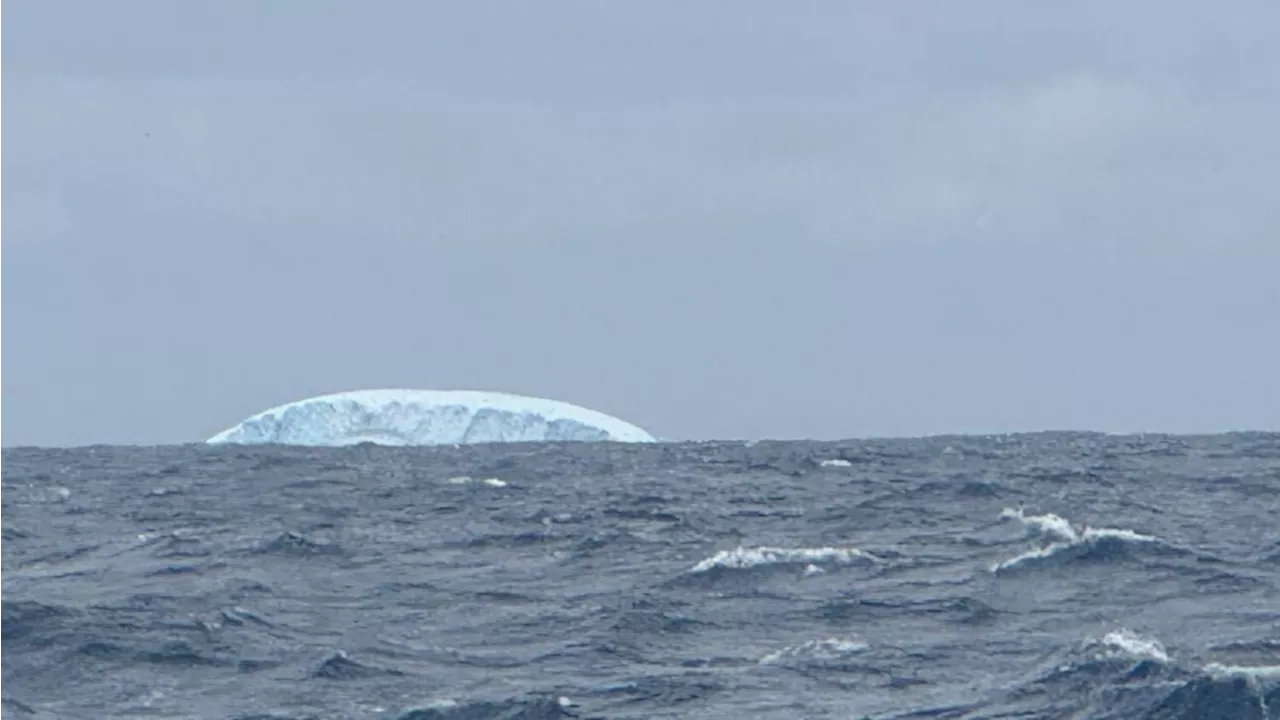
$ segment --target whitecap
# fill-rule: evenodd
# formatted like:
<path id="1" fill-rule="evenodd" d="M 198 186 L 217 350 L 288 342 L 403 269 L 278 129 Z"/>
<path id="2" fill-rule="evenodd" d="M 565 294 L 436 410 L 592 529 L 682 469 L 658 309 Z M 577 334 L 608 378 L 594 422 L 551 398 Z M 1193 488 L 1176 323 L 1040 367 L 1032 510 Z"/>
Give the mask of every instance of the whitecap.
<path id="1" fill-rule="evenodd" d="M 866 650 L 869 646 L 863 641 L 847 638 L 829 638 L 821 640 L 813 640 L 770 653 L 761 658 L 759 663 L 764 665 L 775 664 L 793 659 L 804 660 L 816 660 L 820 661 L 837 660 Z"/>
<path id="2" fill-rule="evenodd" d="M 1106 634 L 1101 641 L 1102 645 L 1137 660 L 1152 660 L 1162 663 L 1168 663 L 1170 658 L 1163 646 L 1158 640 L 1144 637 L 1127 629 L 1123 628 Z"/>
<path id="3" fill-rule="evenodd" d="M 768 565 L 803 564 L 814 566 L 825 564 L 846 565 L 861 561 L 877 561 L 877 557 L 856 548 L 843 548 L 831 547 L 809 548 L 749 547 L 740 546 L 731 550 L 721 551 L 695 565 L 689 572 L 698 573 L 718 568 L 731 569 L 746 569 Z"/>
<path id="4" fill-rule="evenodd" d="M 1094 528 L 1086 526 L 1078 530 L 1067 520 L 1055 514 L 1027 515 L 1022 509 L 1005 508 L 999 516 L 1003 519 L 1015 519 L 1022 523 L 1029 534 L 1050 539 L 1048 544 L 1022 553 L 1010 559 L 999 562 L 990 567 L 991 573 L 999 573 L 1033 561 L 1044 560 L 1067 550 L 1114 541 L 1125 543 L 1162 543 L 1158 538 L 1127 529 L 1113 528 Z"/>

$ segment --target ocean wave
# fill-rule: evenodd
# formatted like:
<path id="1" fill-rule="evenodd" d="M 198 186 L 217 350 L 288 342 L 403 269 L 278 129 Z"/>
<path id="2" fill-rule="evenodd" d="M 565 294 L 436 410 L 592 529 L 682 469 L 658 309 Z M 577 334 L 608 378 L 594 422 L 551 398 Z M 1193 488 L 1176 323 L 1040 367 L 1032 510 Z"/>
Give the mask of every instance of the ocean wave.
<path id="1" fill-rule="evenodd" d="M 881 558 L 856 548 L 827 547 L 809 548 L 751 547 L 740 546 L 730 550 L 720 551 L 694 565 L 688 572 L 702 573 L 718 569 L 741 570 L 761 567 L 802 564 L 807 566 L 848 565 L 864 562 L 870 563 L 879 562 Z"/>
<path id="2" fill-rule="evenodd" d="M 808 641 L 766 654 L 758 661 L 762 665 L 786 664 L 794 662 L 805 664 L 838 661 L 867 650 L 869 646 L 866 642 L 851 638 L 832 638 Z"/>
<path id="3" fill-rule="evenodd" d="M 1069 521 L 1055 514 L 1026 515 L 1022 509 L 1005 508 L 999 516 L 1003 519 L 1013 519 L 1022 523 L 1030 535 L 1048 541 L 1044 545 L 1024 552 L 1012 558 L 993 564 L 990 568 L 991 573 L 1001 573 L 1044 562 L 1071 559 L 1117 559 L 1138 548 L 1153 549 L 1179 553 L 1183 551 L 1153 536 L 1127 529 L 1113 528 L 1073 527 Z"/>
<path id="4" fill-rule="evenodd" d="M 1188 440 L 1177 454 L 1134 454 L 1103 436 L 1049 436 L 827 443 L 467 446 L 401 449 L 256 447 L 108 448 L 4 451 L 4 717 L 209 717 L 266 720 L 357 717 L 420 720 L 563 717 L 965 719 L 1004 717 L 1106 720 L 1280 720 L 1279 568 L 1264 557 L 1279 550 L 1261 496 L 1217 477 L 1274 477 L 1275 464 L 1232 453 L 1232 438 Z M 1054 470 L 1082 467 L 1106 481 Z M 58 486 L 71 490 L 67 502 L 53 502 Z M 1046 472 L 1022 472 L 1031 460 Z"/>

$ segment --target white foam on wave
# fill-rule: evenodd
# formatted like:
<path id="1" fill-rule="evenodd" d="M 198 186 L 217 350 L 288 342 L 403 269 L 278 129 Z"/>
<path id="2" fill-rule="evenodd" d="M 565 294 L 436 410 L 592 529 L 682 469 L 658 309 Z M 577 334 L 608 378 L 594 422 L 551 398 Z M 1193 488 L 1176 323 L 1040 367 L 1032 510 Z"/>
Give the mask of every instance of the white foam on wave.
<path id="1" fill-rule="evenodd" d="M 1008 570 L 1028 562 L 1044 559 L 1075 547 L 1110 540 L 1134 543 L 1161 543 L 1158 538 L 1126 529 L 1084 527 L 1078 530 L 1065 519 L 1055 514 L 1026 515 L 1022 509 L 1005 508 L 1001 513 L 1000 518 L 1019 520 L 1031 534 L 1051 539 L 1049 544 L 1023 553 L 1013 558 L 995 564 L 989 570 L 994 573 Z"/>
<path id="2" fill-rule="evenodd" d="M 1123 654 L 1124 656 L 1139 660 L 1152 660 L 1162 663 L 1168 663 L 1171 659 L 1162 645 L 1157 639 L 1144 637 L 1127 629 L 1123 628 L 1106 634 L 1100 642 L 1103 646 Z"/>
<path id="3" fill-rule="evenodd" d="M 782 663 L 791 660 L 837 660 L 864 651 L 869 647 L 867 643 L 858 640 L 846 638 L 828 638 L 821 640 L 814 640 L 773 652 L 767 654 L 759 660 L 759 664 L 765 665 Z"/>
<path id="4" fill-rule="evenodd" d="M 469 476 L 457 476 L 448 478 L 446 482 L 450 484 L 459 485 L 465 485 L 472 484 L 477 482 L 488 487 L 507 487 L 508 483 L 501 479 L 492 477 L 479 480 L 478 481 Z"/>
<path id="5" fill-rule="evenodd" d="M 1203 671 L 1212 678 L 1219 681 L 1226 680 L 1243 679 L 1245 683 L 1253 692 L 1257 694 L 1260 708 L 1267 717 L 1272 717 L 1267 712 L 1269 708 L 1264 696 L 1273 692 L 1280 687 L 1280 665 L 1266 665 L 1244 666 L 1225 664 L 1215 662 L 1204 666 Z"/>
<path id="6" fill-rule="evenodd" d="M 653 442 L 656 438 L 639 427 L 600 412 L 559 401 L 495 392 L 382 389 L 354 391 L 319 396 L 266 409 L 211 437 L 207 442 L 251 444 L 265 443 L 322 446 L 347 445 L 368 442 L 385 445 L 441 445 L 467 443 L 536 441 L 590 441 Z"/>
<path id="7" fill-rule="evenodd" d="M 1255 686 L 1266 685 L 1280 681 L 1280 665 L 1241 666 L 1216 663 L 1209 663 L 1204 669 L 1206 673 L 1216 678 L 1242 677 Z"/>
<path id="8" fill-rule="evenodd" d="M 846 565 L 862 561 L 876 562 L 879 558 L 856 548 L 843 548 L 831 547 L 809 548 L 749 547 L 740 546 L 730 550 L 718 552 L 709 558 L 702 560 L 689 570 L 694 573 L 706 572 L 717 568 L 728 569 L 746 569 L 770 565 L 803 564 L 813 567 L 824 565 Z"/>

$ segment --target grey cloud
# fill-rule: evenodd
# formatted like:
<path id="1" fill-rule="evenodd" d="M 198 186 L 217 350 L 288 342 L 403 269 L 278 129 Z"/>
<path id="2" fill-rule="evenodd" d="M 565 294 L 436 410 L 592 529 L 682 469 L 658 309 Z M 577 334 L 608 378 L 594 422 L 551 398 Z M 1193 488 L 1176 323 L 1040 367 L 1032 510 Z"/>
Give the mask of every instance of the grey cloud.
<path id="1" fill-rule="evenodd" d="M 657 3 L 446 8 L 420 3 L 279 4 L 6 3 L 5 313 L 9 334 L 6 443 L 165 442 L 197 439 L 266 406 L 311 394 L 365 386 L 478 387 L 545 395 L 600 408 L 674 437 L 832 436 L 1072 427 L 1189 430 L 1276 426 L 1280 389 L 1268 358 L 1280 355 L 1273 271 L 1280 266 L 1279 211 L 1269 196 L 1280 181 L 1280 94 L 1274 72 L 1280 53 L 1266 37 L 1280 12 L 1268 3 L 1238 3 L 1229 14 L 1191 3 L 891 6 L 858 3 L 682 5 Z"/>

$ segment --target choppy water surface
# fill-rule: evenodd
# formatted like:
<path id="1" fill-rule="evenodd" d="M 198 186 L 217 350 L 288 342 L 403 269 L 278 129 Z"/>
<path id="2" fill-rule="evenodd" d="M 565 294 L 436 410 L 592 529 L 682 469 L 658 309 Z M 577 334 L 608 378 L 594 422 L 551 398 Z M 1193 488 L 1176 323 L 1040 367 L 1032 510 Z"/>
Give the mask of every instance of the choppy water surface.
<path id="1" fill-rule="evenodd" d="M 505 718 L 1136 718 L 1146 720 L 1280 717 L 1280 434 L 1193 437 L 1040 434 L 1027 436 L 820 443 L 470 446 L 420 449 L 223 447 L 15 449 L 3 453 L 3 697 L 5 718 L 379 718 L 407 720 Z"/>

